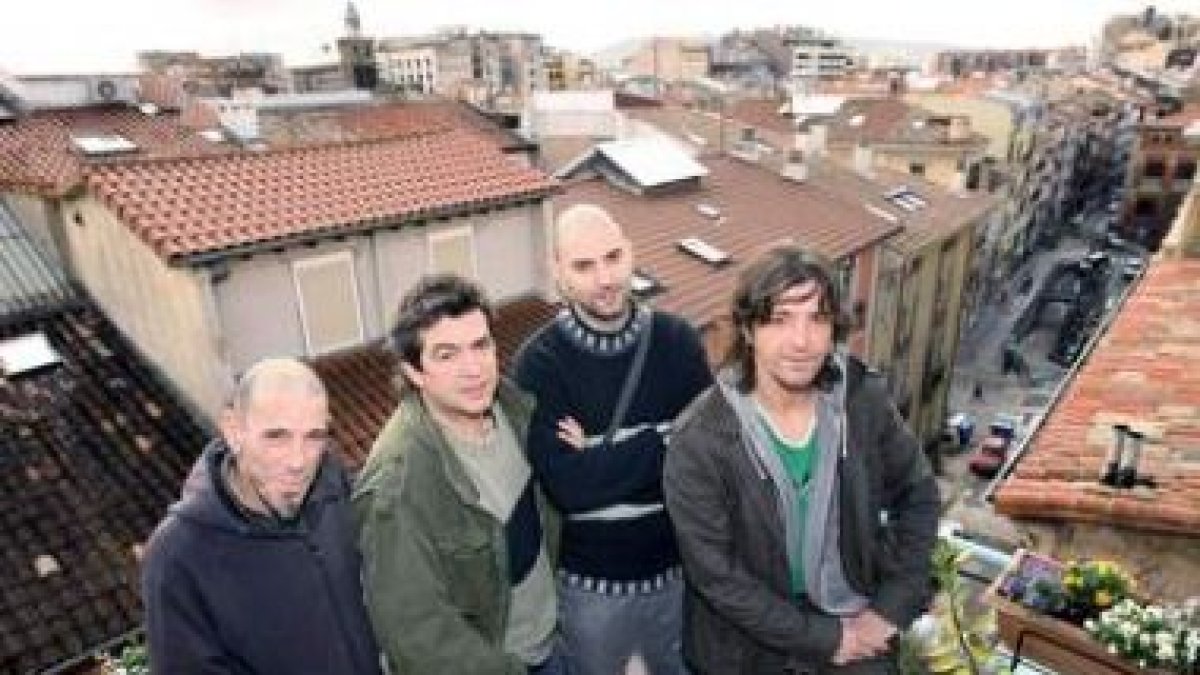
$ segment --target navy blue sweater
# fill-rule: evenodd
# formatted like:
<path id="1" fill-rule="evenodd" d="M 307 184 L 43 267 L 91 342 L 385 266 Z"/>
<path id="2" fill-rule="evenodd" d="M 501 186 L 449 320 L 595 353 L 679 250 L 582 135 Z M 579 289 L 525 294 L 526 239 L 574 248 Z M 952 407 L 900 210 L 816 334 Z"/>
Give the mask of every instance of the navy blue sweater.
<path id="1" fill-rule="evenodd" d="M 617 333 L 598 333 L 581 322 L 571 310 L 564 310 L 521 348 L 514 365 L 516 382 L 538 399 L 528 436 L 530 461 L 547 494 L 564 515 L 560 566 L 566 571 L 587 579 L 628 582 L 652 580 L 680 562 L 669 520 L 664 508 L 661 481 L 665 447 L 664 433 L 680 412 L 712 382 L 699 336 L 685 321 L 671 315 L 642 308 Z M 599 443 L 606 432 L 636 350 L 638 339 L 652 320 L 652 339 L 640 383 L 614 443 L 606 447 Z M 570 416 L 582 425 L 590 445 L 580 452 L 557 438 L 557 423 Z"/>
<path id="2" fill-rule="evenodd" d="M 218 475 L 228 449 L 218 441 L 209 446 L 196 464 L 180 498 L 150 539 L 142 573 L 142 586 L 152 673 L 313 674 L 376 675 L 381 672 L 379 656 L 364 606 L 348 498 L 349 481 L 332 457 L 326 456 L 296 526 L 284 528 L 246 518 L 233 504 Z"/>

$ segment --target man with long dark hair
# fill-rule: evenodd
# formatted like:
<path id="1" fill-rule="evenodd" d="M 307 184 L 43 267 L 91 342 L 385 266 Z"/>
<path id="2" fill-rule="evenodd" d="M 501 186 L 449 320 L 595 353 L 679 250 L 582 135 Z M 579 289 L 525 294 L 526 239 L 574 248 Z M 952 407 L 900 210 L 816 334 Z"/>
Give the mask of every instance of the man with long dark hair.
<path id="1" fill-rule="evenodd" d="M 763 673 L 892 673 L 893 640 L 923 609 L 930 596 L 929 560 L 936 533 L 939 502 L 936 485 L 921 449 L 894 407 L 882 378 L 836 348 L 851 327 L 827 262 L 794 246 L 770 250 L 742 273 L 732 304 L 734 339 L 722 377 L 685 412 L 667 453 L 663 485 L 688 580 L 685 649 L 690 665 L 701 675 L 747 675 Z"/>

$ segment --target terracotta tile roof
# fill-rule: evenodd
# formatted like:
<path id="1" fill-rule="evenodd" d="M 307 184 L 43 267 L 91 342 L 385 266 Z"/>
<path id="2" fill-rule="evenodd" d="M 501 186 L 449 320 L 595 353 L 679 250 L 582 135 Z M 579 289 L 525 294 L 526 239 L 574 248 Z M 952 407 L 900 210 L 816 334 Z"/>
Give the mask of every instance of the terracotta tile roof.
<path id="1" fill-rule="evenodd" d="M 997 510 L 1013 517 L 1088 522 L 1156 532 L 1200 535 L 1200 370 L 1195 365 L 1200 362 L 1200 260 L 1159 260 L 1154 261 L 1110 328 L 1090 355 L 1033 439 L 1014 472 L 999 488 L 994 498 Z M 1099 485 L 1097 479 L 1112 438 L 1112 424 L 1127 423 L 1148 436 L 1139 473 L 1153 477 L 1158 487 L 1116 490 Z"/>
<path id="2" fill-rule="evenodd" d="M 141 546 L 177 495 L 182 481 L 206 441 L 207 436 L 98 309 L 84 305 L 27 322 L 0 326 L 0 340 L 42 330 L 64 361 L 62 365 L 0 381 L 0 549 L 0 672 L 41 672 L 86 654 L 141 625 L 137 558 Z"/>
<path id="3" fill-rule="evenodd" d="M 878 187 L 828 165 L 810 168 L 810 180 L 803 184 L 791 182 L 763 167 L 728 157 L 714 157 L 703 160 L 710 173 L 696 189 L 652 195 L 637 195 L 619 189 L 599 178 L 569 184 L 555 205 L 558 210 L 575 203 L 592 203 L 607 209 L 623 225 L 634 243 L 638 267 L 666 286 L 666 292 L 654 298 L 657 306 L 680 314 L 699 326 L 721 316 L 728 309 L 728 297 L 739 269 L 769 245 L 789 239 L 836 259 L 868 247 L 900 229 L 867 210 L 866 202 L 882 203 Z M 696 236 L 731 255 L 733 263 L 715 268 L 678 250 L 678 240 Z M 720 220 L 705 216 L 697 210 L 702 203 L 719 209 Z"/>
<path id="4" fill-rule="evenodd" d="M 37 112 L 12 124 L 0 125 L 0 188 L 57 196 L 78 184 L 86 166 L 115 161 L 106 158 L 89 159 L 80 154 L 72 144 L 72 135 L 118 134 L 137 145 L 135 156 L 142 158 L 214 155 L 230 152 L 232 148 L 228 145 L 211 143 L 181 124 L 178 113 L 146 115 L 135 109 L 120 107 L 104 107 Z"/>
<path id="5" fill-rule="evenodd" d="M 363 464 L 378 433 L 395 408 L 398 398 L 394 376 L 396 364 L 392 353 L 377 343 L 371 345 L 315 359 L 312 364 L 324 381 L 329 392 L 333 431 L 344 460 L 355 470 Z M 557 308 L 537 298 L 522 298 L 497 307 L 494 329 L 502 369 L 506 369 L 514 353 L 529 335 L 555 315 Z"/>
<path id="6" fill-rule="evenodd" d="M 260 134 L 272 147 L 353 141 L 379 140 L 454 129 L 471 129 L 507 151 L 524 148 L 528 143 L 512 131 L 502 127 L 465 103 L 447 100 L 390 102 L 299 110 L 267 110 L 260 113 Z"/>
<path id="7" fill-rule="evenodd" d="M 1181 126 L 1186 127 L 1191 124 L 1200 123 L 1200 102 L 1189 102 L 1178 111 L 1169 115 L 1162 117 L 1156 117 L 1150 112 L 1147 113 L 1146 120 L 1146 125 L 1173 126 Z"/>
<path id="8" fill-rule="evenodd" d="M 538 166 L 552 175 L 567 166 L 597 144 L 604 141 L 588 136 L 558 136 L 539 140 L 538 145 L 537 162 Z"/>
<path id="9" fill-rule="evenodd" d="M 986 145 L 986 138 L 975 132 L 969 133 L 966 138 L 958 141 L 948 140 L 946 126 L 932 123 L 928 120 L 940 116 L 908 103 L 897 97 L 857 98 L 847 100 L 829 123 L 828 141 L 830 145 L 843 145 L 861 142 L 888 145 L 896 144 L 961 146 Z"/>
<path id="10" fill-rule="evenodd" d="M 728 111 L 728 115 L 738 121 L 759 129 L 768 130 L 778 134 L 788 135 L 795 133 L 796 129 L 795 125 L 791 118 L 780 113 L 780 109 L 784 104 L 774 99 L 744 99 L 734 102 Z"/>
<path id="11" fill-rule="evenodd" d="M 632 118 L 650 124 L 662 131 L 677 137 L 694 147 L 702 155 L 719 155 L 723 144 L 727 150 L 737 141 L 740 126 L 754 126 L 757 139 L 781 151 L 794 147 L 794 131 L 781 133 L 771 128 L 762 128 L 728 115 L 723 119 L 716 113 L 692 110 L 675 105 L 668 105 L 657 108 L 630 109 L 624 112 Z M 779 151 L 777 159 L 782 160 L 784 153 Z M 697 139 L 703 139 L 703 145 L 696 144 Z"/>
<path id="12" fill-rule="evenodd" d="M 365 229 L 462 211 L 545 197 L 555 191 L 557 184 L 539 171 L 522 166 L 472 131 L 455 130 L 394 139 L 316 146 L 212 157 L 151 161 L 130 161 L 94 167 L 87 177 L 88 187 L 158 254 L 168 259 L 227 252 L 231 249 L 294 238 Z"/>

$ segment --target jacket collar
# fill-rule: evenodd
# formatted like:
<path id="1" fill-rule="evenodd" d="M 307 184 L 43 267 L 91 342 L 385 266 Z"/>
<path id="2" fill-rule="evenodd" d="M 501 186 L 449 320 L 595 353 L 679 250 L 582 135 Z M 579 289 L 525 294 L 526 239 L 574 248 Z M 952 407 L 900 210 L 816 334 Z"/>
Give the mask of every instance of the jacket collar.
<path id="1" fill-rule="evenodd" d="M 428 410 L 418 392 L 407 390 L 402 396 L 399 406 L 404 433 L 410 433 L 414 449 L 426 449 L 433 454 L 448 482 L 464 503 L 476 504 L 480 501 L 478 491 L 463 465 L 453 451 L 442 427 Z M 495 403 L 507 420 L 524 452 L 532 406 L 532 397 L 518 389 L 504 377 L 498 384 Z"/>

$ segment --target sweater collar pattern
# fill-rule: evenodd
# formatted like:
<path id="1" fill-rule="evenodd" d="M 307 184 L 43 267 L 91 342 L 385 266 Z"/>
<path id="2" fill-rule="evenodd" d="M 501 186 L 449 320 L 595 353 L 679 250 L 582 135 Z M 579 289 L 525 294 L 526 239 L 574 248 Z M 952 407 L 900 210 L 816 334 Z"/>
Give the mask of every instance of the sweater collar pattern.
<path id="1" fill-rule="evenodd" d="M 571 307 L 562 308 L 556 318 L 557 325 L 570 342 L 582 351 L 601 356 L 615 356 L 624 353 L 636 345 L 642 333 L 649 324 L 652 318 L 651 310 L 644 305 L 636 304 L 624 326 L 613 332 L 598 331 L 581 319 Z"/>

